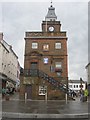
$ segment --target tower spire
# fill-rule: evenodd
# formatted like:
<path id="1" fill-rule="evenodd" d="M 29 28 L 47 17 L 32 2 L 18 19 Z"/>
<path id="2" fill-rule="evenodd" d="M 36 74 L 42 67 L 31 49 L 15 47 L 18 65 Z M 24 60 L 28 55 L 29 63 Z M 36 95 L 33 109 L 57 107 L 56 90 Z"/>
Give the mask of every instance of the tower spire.
<path id="1" fill-rule="evenodd" d="M 46 21 L 56 21 L 57 17 L 55 13 L 55 9 L 52 4 L 52 0 L 51 0 L 51 4 L 49 8 L 48 7 L 48 12 L 45 18 Z"/>

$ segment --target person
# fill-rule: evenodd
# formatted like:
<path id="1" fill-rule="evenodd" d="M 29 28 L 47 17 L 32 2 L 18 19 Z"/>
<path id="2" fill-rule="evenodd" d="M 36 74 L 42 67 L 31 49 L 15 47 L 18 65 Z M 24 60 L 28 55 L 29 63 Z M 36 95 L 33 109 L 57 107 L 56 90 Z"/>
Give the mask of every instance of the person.
<path id="1" fill-rule="evenodd" d="M 87 100 L 87 99 L 89 92 L 88 94 L 88 89 L 85 89 L 84 92 L 84 98 L 86 102 Z"/>
<path id="2" fill-rule="evenodd" d="M 6 89 L 4 88 L 2 88 L 2 96 L 3 98 L 6 94 Z"/>
<path id="3" fill-rule="evenodd" d="M 80 90 L 80 101 L 83 101 L 84 95 L 84 91 L 82 90 Z"/>

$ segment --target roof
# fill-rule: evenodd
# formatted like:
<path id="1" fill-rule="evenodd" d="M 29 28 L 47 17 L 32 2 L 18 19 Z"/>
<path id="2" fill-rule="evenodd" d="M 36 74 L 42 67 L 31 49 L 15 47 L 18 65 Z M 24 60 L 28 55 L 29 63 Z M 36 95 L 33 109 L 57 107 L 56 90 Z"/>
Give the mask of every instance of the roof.
<path id="1" fill-rule="evenodd" d="M 90 65 L 90 61 L 86 66 L 85 68 L 88 69 L 86 68 Z"/>
<path id="2" fill-rule="evenodd" d="M 8 44 L 5 40 L 3 40 L 1 41 L 0 42 L 2 44 L 4 48 L 8 50 L 9 51 L 7 52 L 11 52 L 9 50 L 11 50 L 11 51 L 17 59 L 18 57 L 14 51 L 13 52 L 12 46 Z"/>
<path id="3" fill-rule="evenodd" d="M 45 19 L 49 18 L 50 19 L 54 19 L 52 18 L 57 19 L 57 17 L 55 13 L 55 9 L 52 5 L 48 8 L 48 12 L 45 18 Z"/>
<path id="4" fill-rule="evenodd" d="M 68 80 L 68 83 L 80 83 L 80 80 Z M 84 83 L 86 82 L 82 80 L 83 84 Z"/>
<path id="5" fill-rule="evenodd" d="M 0 32 L 0 40 L 3 40 L 3 34 L 4 33 Z"/>

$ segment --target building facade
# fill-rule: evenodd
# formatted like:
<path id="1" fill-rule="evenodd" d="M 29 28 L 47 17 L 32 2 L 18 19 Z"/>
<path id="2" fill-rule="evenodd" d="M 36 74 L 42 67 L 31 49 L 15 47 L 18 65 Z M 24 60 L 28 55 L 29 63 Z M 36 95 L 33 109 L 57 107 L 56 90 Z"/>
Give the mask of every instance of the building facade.
<path id="1" fill-rule="evenodd" d="M 87 73 L 88 84 L 90 84 L 90 63 L 88 63 L 86 67 Z"/>
<path id="2" fill-rule="evenodd" d="M 59 97 L 63 96 L 63 87 L 64 83 L 66 86 L 68 82 L 68 75 L 67 52 L 67 39 L 66 32 L 61 31 L 61 25 L 60 21 L 57 21 L 57 17 L 55 13 L 55 9 L 52 5 L 48 8 L 48 12 L 46 16 L 44 22 L 43 20 L 41 25 L 42 27 L 42 31 L 40 32 L 26 32 L 25 35 L 25 48 L 24 67 L 24 74 L 21 81 L 21 96 L 24 97 L 25 92 L 27 95 L 27 99 L 45 99 L 45 94 L 47 98 L 48 99 L 52 99 L 55 97 Z"/>
<path id="3" fill-rule="evenodd" d="M 12 84 L 13 87 L 16 83 L 16 81 L 18 78 L 17 79 L 18 66 L 17 68 L 18 64 L 18 58 L 14 51 L 13 52 L 12 46 L 8 44 L 8 43 L 3 40 L 3 33 L 1 33 L 2 38 L 1 36 L 0 39 L 1 37 L 0 44 L 0 74 L 1 78 L 0 76 L 0 82 L 2 79 L 2 88 L 7 88 L 5 87 L 9 84 Z"/>
<path id="4" fill-rule="evenodd" d="M 86 82 L 82 81 L 82 84 L 80 80 L 68 80 L 68 85 L 69 89 L 76 92 L 80 92 L 81 89 L 84 90 L 86 89 Z"/>

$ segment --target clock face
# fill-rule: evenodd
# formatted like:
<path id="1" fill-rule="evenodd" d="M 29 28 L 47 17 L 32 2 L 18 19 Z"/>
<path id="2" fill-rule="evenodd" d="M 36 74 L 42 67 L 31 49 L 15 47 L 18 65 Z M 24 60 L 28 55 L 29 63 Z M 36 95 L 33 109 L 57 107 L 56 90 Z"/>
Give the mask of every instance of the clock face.
<path id="1" fill-rule="evenodd" d="M 54 27 L 52 26 L 50 26 L 49 29 L 50 32 L 54 31 Z"/>

